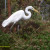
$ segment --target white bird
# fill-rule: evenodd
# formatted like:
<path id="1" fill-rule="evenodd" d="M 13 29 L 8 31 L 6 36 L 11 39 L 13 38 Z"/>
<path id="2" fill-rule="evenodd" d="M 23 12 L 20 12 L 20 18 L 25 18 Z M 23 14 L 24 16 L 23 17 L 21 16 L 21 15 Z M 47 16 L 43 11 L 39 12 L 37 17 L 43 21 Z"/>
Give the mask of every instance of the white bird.
<path id="1" fill-rule="evenodd" d="M 13 23 L 13 25 L 21 19 L 23 18 L 25 20 L 30 18 L 31 16 L 31 11 L 30 13 L 29 9 L 33 10 L 38 13 L 40 13 L 38 11 L 31 6 L 27 6 L 25 10 L 26 11 L 21 10 L 17 11 L 14 13 L 7 19 L 3 21 L 2 26 L 5 27 L 11 23 Z M 26 16 L 25 13 L 29 14 Z"/>

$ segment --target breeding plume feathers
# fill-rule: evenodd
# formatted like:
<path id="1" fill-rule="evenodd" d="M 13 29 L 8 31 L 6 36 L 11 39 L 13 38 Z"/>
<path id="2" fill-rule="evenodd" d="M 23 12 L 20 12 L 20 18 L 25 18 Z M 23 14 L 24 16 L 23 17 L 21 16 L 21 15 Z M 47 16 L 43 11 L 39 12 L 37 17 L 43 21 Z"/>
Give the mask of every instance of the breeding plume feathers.
<path id="1" fill-rule="evenodd" d="M 5 27 L 11 22 L 7 21 L 9 20 L 7 19 L 3 21 L 2 26 Z"/>

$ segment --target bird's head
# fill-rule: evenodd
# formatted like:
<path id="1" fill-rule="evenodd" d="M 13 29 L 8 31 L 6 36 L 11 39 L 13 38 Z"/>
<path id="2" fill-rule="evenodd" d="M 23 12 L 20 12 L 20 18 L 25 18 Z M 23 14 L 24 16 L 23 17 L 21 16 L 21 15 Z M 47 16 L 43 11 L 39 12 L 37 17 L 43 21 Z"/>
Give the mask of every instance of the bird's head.
<path id="1" fill-rule="evenodd" d="M 35 7 L 29 6 L 28 7 L 28 8 L 38 13 L 40 12 L 34 8 Z"/>

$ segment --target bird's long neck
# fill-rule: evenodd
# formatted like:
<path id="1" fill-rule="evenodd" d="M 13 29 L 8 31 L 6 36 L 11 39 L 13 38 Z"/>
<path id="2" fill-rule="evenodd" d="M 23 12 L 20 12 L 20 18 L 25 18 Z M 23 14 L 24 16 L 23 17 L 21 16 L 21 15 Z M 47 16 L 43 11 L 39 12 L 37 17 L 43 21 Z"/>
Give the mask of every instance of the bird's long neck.
<path id="1" fill-rule="evenodd" d="M 27 17 L 24 13 L 24 19 L 29 19 L 31 16 L 31 12 L 27 10 L 29 10 L 28 6 L 27 8 L 26 6 L 25 12 L 27 15 Z"/>

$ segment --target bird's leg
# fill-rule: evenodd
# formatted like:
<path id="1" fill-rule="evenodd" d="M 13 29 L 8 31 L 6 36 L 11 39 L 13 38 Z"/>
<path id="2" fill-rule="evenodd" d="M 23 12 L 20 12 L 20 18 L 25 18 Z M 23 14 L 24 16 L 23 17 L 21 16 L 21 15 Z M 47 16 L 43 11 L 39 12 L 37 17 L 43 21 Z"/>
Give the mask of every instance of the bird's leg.
<path id="1" fill-rule="evenodd" d="M 10 27 L 10 31 L 11 31 L 14 25 L 14 24 Z"/>
<path id="2" fill-rule="evenodd" d="M 19 37 L 19 24 L 17 28 L 18 34 Z"/>
<path id="3" fill-rule="evenodd" d="M 19 24 L 18 26 L 18 32 L 19 30 Z"/>

